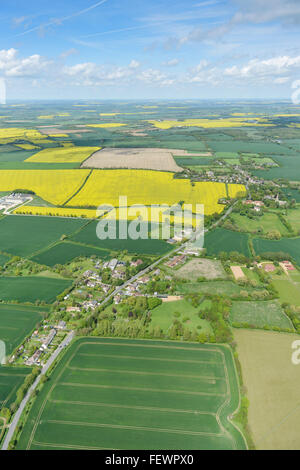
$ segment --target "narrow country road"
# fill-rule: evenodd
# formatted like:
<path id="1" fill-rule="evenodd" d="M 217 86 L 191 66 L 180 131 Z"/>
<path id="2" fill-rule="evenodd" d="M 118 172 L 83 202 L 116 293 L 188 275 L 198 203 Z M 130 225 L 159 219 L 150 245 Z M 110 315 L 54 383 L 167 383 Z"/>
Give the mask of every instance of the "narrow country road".
<path id="1" fill-rule="evenodd" d="M 29 389 L 27 393 L 21 403 L 10 425 L 9 424 L 9 429 L 7 434 L 4 440 L 1 450 L 7 450 L 10 442 L 12 438 L 17 426 L 22 413 L 26 406 L 33 392 L 37 387 L 41 379 L 46 373 L 64 348 L 71 342 L 74 336 L 74 332 L 72 330 L 57 348 L 48 360 L 44 367 L 43 367 L 41 372 Z"/>
<path id="2" fill-rule="evenodd" d="M 149 266 L 131 278 L 120 286 L 119 286 L 100 303 L 100 306 L 102 306 L 108 302 L 112 298 L 129 285 L 140 277 L 146 274 L 151 271 L 164 260 L 175 254 L 183 249 L 189 245 L 197 236 L 200 232 L 201 234 L 202 228 L 194 233 L 191 239 L 177 247 L 173 250 L 169 252 L 165 255 L 161 257 Z M 224 219 L 230 215 L 233 209 L 237 202 L 237 200 L 222 216 L 219 220 L 208 229 L 204 229 L 204 233 L 206 233 L 210 230 L 216 228 Z"/>

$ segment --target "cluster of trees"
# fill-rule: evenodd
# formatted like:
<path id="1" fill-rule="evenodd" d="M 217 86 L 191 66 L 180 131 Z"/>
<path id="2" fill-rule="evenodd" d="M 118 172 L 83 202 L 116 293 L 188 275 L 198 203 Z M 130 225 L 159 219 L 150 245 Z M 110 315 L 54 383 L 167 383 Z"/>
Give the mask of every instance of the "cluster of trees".
<path id="1" fill-rule="evenodd" d="M 211 300 L 211 305 L 199 311 L 199 317 L 208 321 L 213 329 L 213 335 L 206 338 L 209 342 L 230 343 L 233 341 L 233 336 L 228 322 L 230 310 L 232 303 L 230 299 L 218 296 L 219 295 L 207 295 L 205 296 Z M 190 294 L 185 297 L 192 305 L 192 306 L 196 308 L 200 306 L 204 299 L 203 295 L 195 294 Z M 199 336 L 198 340 L 202 343 L 203 336 Z"/>
<path id="2" fill-rule="evenodd" d="M 0 272 L 5 272 L 6 275 L 20 276 L 23 275 L 34 275 L 44 270 L 43 267 L 29 260 L 23 259 L 18 256 L 14 256 L 8 260 L 4 267 L 0 268 Z"/>
<path id="3" fill-rule="evenodd" d="M 125 299 L 118 305 L 112 306 L 111 311 L 102 307 L 99 308 L 91 314 L 80 320 L 78 334 L 81 335 L 110 336 L 133 337 L 152 337 L 150 332 L 148 331 L 151 315 L 150 311 L 157 307 L 162 303 L 161 299 L 141 296 L 136 297 L 129 297 Z M 161 332 L 156 330 L 155 333 L 156 337 L 160 337 Z"/>
<path id="4" fill-rule="evenodd" d="M 289 317 L 293 324 L 298 334 L 300 334 L 300 307 L 290 305 L 289 303 L 283 303 L 282 306 L 287 316 Z"/>
<path id="5" fill-rule="evenodd" d="M 218 256 L 219 259 L 224 262 L 226 261 L 235 262 L 241 264 L 250 264 L 251 260 L 248 257 L 241 253 L 236 251 L 226 252 L 221 251 Z"/>
<path id="6" fill-rule="evenodd" d="M 233 340 L 233 335 L 230 327 L 228 322 L 231 304 L 231 301 L 228 299 L 222 298 L 218 296 L 212 296 L 211 299 L 212 300 L 211 307 L 203 310 L 199 313 L 200 318 L 205 319 L 210 322 L 212 328 L 214 333 L 215 341 L 219 343 L 231 343 Z"/>
<path id="7" fill-rule="evenodd" d="M 10 414 L 15 413 L 30 387 L 34 382 L 40 373 L 40 369 L 38 367 L 34 367 L 29 375 L 27 375 L 22 386 L 17 390 L 16 395 L 16 400 L 10 406 L 9 413 L 8 411 L 4 411 L 5 414 L 10 416 Z"/>

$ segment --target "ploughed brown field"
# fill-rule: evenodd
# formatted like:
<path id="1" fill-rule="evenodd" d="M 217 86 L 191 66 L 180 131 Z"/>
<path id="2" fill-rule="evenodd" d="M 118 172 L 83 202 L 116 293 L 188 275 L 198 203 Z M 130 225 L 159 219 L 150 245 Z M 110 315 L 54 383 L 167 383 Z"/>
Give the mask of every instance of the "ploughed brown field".
<path id="1" fill-rule="evenodd" d="M 108 168 L 144 169 L 150 169 L 163 171 L 178 172 L 182 171 L 182 168 L 177 165 L 172 155 L 181 155 L 185 152 L 181 150 L 176 150 L 153 148 L 106 148 L 97 152 L 96 152 L 82 164 L 81 168 L 97 168 L 101 169 Z"/>

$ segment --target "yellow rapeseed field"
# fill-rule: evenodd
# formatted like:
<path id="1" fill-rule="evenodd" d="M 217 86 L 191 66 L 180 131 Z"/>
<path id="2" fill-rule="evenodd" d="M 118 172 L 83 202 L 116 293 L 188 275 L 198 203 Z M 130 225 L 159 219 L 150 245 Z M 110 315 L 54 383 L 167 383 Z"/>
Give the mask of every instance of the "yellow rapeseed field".
<path id="1" fill-rule="evenodd" d="M 179 179 L 174 179 L 172 173 L 147 170 L 94 170 L 86 183 L 79 193 L 75 195 L 69 203 L 70 206 L 75 206 L 79 207 L 86 206 L 98 206 L 102 204 L 109 204 L 117 207 L 119 203 L 119 196 L 127 196 L 127 201 L 128 205 L 139 204 L 149 205 L 158 204 L 166 204 L 170 205 L 182 202 L 186 204 L 204 204 L 207 215 L 217 212 L 221 212 L 225 206 L 218 204 L 219 199 L 227 196 L 225 183 L 203 182 L 199 182 L 192 185 L 189 180 Z"/>
<path id="2" fill-rule="evenodd" d="M 166 121 L 149 120 L 148 122 L 160 129 L 169 129 L 175 127 L 191 127 L 214 128 L 227 128 L 234 127 L 257 126 L 261 125 L 266 126 L 273 126 L 265 120 L 254 118 L 256 122 L 250 120 L 250 118 L 229 118 L 231 119 L 224 118 L 219 119 L 187 119 L 183 121 L 165 120 Z"/>
<path id="3" fill-rule="evenodd" d="M 40 148 L 36 146 L 31 144 L 16 144 L 16 147 L 18 147 L 24 150 L 32 150 Z"/>
<path id="4" fill-rule="evenodd" d="M 19 208 L 14 210 L 14 214 L 36 215 L 49 216 L 72 217 L 79 217 L 90 218 L 92 219 L 97 217 L 96 210 L 90 209 L 81 209 L 53 207 L 37 206 L 22 206 Z"/>
<path id="5" fill-rule="evenodd" d="M 39 196 L 50 203 L 56 205 L 61 205 L 67 201 L 83 184 L 89 173 L 89 170 L 4 170 L 0 170 L 0 187 L 2 191 L 26 190 L 30 190 L 34 192 Z"/>
<path id="6" fill-rule="evenodd" d="M 244 185 L 238 184 L 228 184 L 228 196 L 231 198 L 241 197 L 245 197 L 246 195 L 246 190 Z"/>
<path id="7" fill-rule="evenodd" d="M 126 126 L 126 124 L 118 123 L 104 123 L 100 124 L 87 124 L 87 127 L 98 128 L 110 128 Z"/>
<path id="8" fill-rule="evenodd" d="M 62 138 L 66 138 L 70 137 L 66 134 L 62 134 L 64 133 L 60 134 L 48 134 L 49 138 L 50 137 L 56 138 L 54 137 Z"/>
<path id="9" fill-rule="evenodd" d="M 7 143 L 11 143 L 17 140 L 24 140 L 33 141 L 33 139 L 42 139 L 46 137 L 38 131 L 33 129 L 15 128 L 3 128 L 1 129 L 0 130 L 0 143 L 3 144 Z"/>
<path id="10" fill-rule="evenodd" d="M 67 146 L 69 147 L 52 148 L 48 148 L 43 150 L 28 158 L 25 162 L 55 163 L 82 162 L 95 152 L 101 149 L 101 147 L 83 147 Z"/>
<path id="11" fill-rule="evenodd" d="M 39 118 L 37 119 L 53 119 L 54 117 L 54 115 L 42 115 L 37 117 Z"/>
<path id="12" fill-rule="evenodd" d="M 161 223 L 168 222 L 172 224 L 178 225 L 182 225 L 183 220 L 181 215 L 171 214 L 166 211 L 162 208 L 154 207 L 145 207 L 141 208 L 135 207 L 137 208 L 123 209 L 125 208 L 113 210 L 103 217 L 103 218 L 111 220 L 111 219 L 122 220 L 135 220 L 139 218 L 144 221 L 147 221 L 155 223 Z M 199 227 L 200 223 L 198 221 L 196 224 L 196 216 L 190 214 L 184 213 L 184 224 L 187 226 Z M 103 214 L 103 210 L 96 213 L 100 216 L 104 215 Z"/>

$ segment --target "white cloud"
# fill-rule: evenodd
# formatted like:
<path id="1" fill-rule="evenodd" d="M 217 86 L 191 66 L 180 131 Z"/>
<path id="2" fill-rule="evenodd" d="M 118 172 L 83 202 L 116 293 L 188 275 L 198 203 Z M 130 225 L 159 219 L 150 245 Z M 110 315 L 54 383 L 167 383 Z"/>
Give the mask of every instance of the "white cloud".
<path id="1" fill-rule="evenodd" d="M 134 69 L 136 69 L 140 67 L 140 63 L 138 61 L 134 60 L 132 60 L 129 65 L 129 68 Z"/>
<path id="2" fill-rule="evenodd" d="M 289 77 L 279 77 L 275 79 L 274 82 L 276 84 L 283 84 L 287 83 L 290 79 Z"/>
<path id="3" fill-rule="evenodd" d="M 235 65 L 224 70 L 224 75 L 229 76 L 235 78 L 248 78 L 255 79 L 258 81 L 264 80 L 268 80 L 273 77 L 275 78 L 284 74 L 289 73 L 293 73 L 299 69 L 300 69 L 300 56 L 293 57 L 285 56 L 280 56 L 265 60 L 254 59 L 250 60 L 247 64 L 239 67 Z"/>
<path id="4" fill-rule="evenodd" d="M 133 60 L 126 66 L 117 66 L 113 65 L 111 66 L 99 65 L 90 62 L 77 64 L 72 66 L 64 66 L 62 73 L 66 76 L 68 76 L 74 79 L 73 84 L 80 86 L 80 85 L 87 86 L 100 86 L 106 84 L 113 84 L 117 81 L 121 80 L 126 81 L 136 75 L 136 71 L 140 66 L 140 62 Z"/>
<path id="5" fill-rule="evenodd" d="M 158 70 L 152 69 L 151 68 L 141 72 L 137 77 L 140 80 L 145 82 L 149 84 L 156 83 L 163 83 L 166 79 L 167 81 L 167 76 L 162 72 Z"/>
<path id="6" fill-rule="evenodd" d="M 78 54 L 78 50 L 74 48 L 72 48 L 70 49 L 65 51 L 60 54 L 60 57 L 61 59 L 65 59 L 69 57 L 70 56 Z"/>
<path id="7" fill-rule="evenodd" d="M 26 58 L 19 58 L 17 50 L 13 48 L 6 50 L 0 50 L 0 72 L 1 72 L 8 77 L 17 77 L 34 76 L 40 74 L 48 68 L 50 62 L 41 56 L 37 54 L 32 55 Z"/>
<path id="8" fill-rule="evenodd" d="M 178 65 L 180 61 L 178 60 L 180 59 L 175 58 L 173 59 L 171 59 L 162 63 L 163 66 L 168 67 L 174 67 Z"/>

